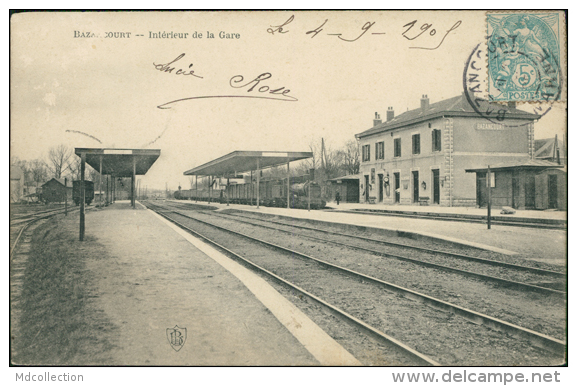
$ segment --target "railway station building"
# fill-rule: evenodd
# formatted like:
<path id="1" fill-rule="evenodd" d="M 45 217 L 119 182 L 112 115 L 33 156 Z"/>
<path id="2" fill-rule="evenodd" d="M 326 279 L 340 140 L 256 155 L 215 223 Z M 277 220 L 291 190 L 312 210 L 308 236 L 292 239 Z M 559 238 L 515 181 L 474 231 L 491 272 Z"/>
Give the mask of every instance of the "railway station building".
<path id="1" fill-rule="evenodd" d="M 505 118 L 501 121 L 489 121 L 472 107 L 466 96 L 462 95 L 434 103 L 424 94 L 420 101 L 420 108 L 410 110 L 396 116 L 392 106 L 387 109 L 385 122 L 376 112 L 372 127 L 355 136 L 359 143 L 361 156 L 359 189 L 360 203 L 455 206 L 477 206 L 477 182 L 474 174 L 466 173 L 466 169 L 486 167 L 491 164 L 520 163 L 535 158 L 534 122 L 539 116 L 517 109 L 511 105 L 494 105 L 483 100 L 478 110 L 501 109 Z"/>

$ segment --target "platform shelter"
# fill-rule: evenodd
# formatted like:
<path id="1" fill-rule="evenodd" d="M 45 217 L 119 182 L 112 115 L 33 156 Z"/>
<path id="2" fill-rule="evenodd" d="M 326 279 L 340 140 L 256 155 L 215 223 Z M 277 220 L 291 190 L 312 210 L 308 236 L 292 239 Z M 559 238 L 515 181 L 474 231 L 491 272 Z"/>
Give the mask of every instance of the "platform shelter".
<path id="1" fill-rule="evenodd" d="M 488 166 L 472 169 L 466 169 L 466 173 L 476 173 L 477 187 L 477 206 L 486 207 L 489 201 L 496 206 L 509 206 L 516 209 L 552 209 L 567 210 L 567 173 L 564 169 L 564 165 L 545 160 L 529 159 L 525 161 L 490 165 L 490 171 L 492 179 L 490 196 L 487 181 Z"/>
<path id="2" fill-rule="evenodd" d="M 106 181 L 105 194 L 107 203 L 115 200 L 115 179 L 123 177 L 131 177 L 131 204 L 134 209 L 136 207 L 135 198 L 135 175 L 145 175 L 160 155 L 160 149 L 122 149 L 100 148 L 75 148 L 75 154 L 81 158 L 80 209 L 80 241 L 84 240 L 85 224 L 85 167 L 86 163 L 96 170 L 100 173 L 99 186 L 98 190 L 102 192 L 103 185 L 102 181 L 104 176 Z M 100 204 L 102 204 L 102 193 L 100 196 Z"/>
<path id="3" fill-rule="evenodd" d="M 225 178 L 229 178 L 235 176 L 239 173 L 252 172 L 256 172 L 256 203 L 258 209 L 260 204 L 260 170 L 287 164 L 287 208 L 290 208 L 290 197 L 288 197 L 290 189 L 290 162 L 301 160 L 314 157 L 312 152 L 292 152 L 270 151 L 235 151 L 226 155 L 184 172 L 184 175 L 192 175 L 196 176 L 196 185 L 198 190 L 198 176 L 209 177 L 209 196 L 213 180 L 218 177 Z"/>

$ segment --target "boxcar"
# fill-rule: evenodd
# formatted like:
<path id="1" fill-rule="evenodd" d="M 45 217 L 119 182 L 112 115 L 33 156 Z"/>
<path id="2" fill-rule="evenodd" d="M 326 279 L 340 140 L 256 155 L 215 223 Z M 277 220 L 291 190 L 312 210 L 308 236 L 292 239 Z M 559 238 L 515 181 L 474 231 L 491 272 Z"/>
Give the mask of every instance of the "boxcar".
<path id="1" fill-rule="evenodd" d="M 94 198 L 94 183 L 91 181 L 84 181 L 85 187 L 85 201 L 86 205 L 90 205 Z M 77 180 L 73 182 L 73 200 L 76 205 L 80 205 L 81 197 L 80 185 L 81 181 Z"/>

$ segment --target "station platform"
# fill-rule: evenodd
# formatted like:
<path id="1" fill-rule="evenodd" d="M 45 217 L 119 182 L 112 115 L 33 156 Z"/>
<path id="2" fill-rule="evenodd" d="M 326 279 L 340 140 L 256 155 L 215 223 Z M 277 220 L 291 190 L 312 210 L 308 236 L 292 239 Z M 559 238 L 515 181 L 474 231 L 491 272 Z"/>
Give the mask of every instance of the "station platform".
<path id="1" fill-rule="evenodd" d="M 480 220 L 486 219 L 487 213 L 487 208 L 465 207 L 451 207 L 411 205 L 390 205 L 376 204 L 342 203 L 339 206 L 334 203 L 328 203 L 327 207 L 334 210 L 355 212 L 358 211 L 370 211 L 376 213 L 403 215 L 419 215 L 429 217 L 435 219 L 443 219 L 444 217 L 467 220 L 467 219 Z M 493 208 L 491 215 L 493 220 L 515 221 L 521 224 L 525 223 L 563 225 L 567 225 L 567 211 L 551 210 L 522 210 L 514 209 L 515 213 L 509 214 L 501 214 L 501 208 Z"/>
<path id="2" fill-rule="evenodd" d="M 128 201 L 119 201 L 109 206 L 86 213 L 86 247 L 96 248 L 101 257 L 87 259 L 86 266 L 98 291 L 93 297 L 94 305 L 103 312 L 115 327 L 114 346 L 107 361 L 114 365 L 226 366 L 359 365 L 357 360 L 261 278 L 207 245 L 189 236 L 166 220 L 139 204 L 133 209 Z M 176 325 L 186 337 L 183 345 L 170 345 L 169 333 Z"/>
<path id="3" fill-rule="evenodd" d="M 211 203 L 210 206 L 220 209 L 232 209 L 264 213 L 272 215 L 292 217 L 312 221 L 321 221 L 360 227 L 371 227 L 399 233 L 410 234 L 467 246 L 548 263 L 565 266 L 567 262 L 567 231 L 563 229 L 542 229 L 523 227 L 494 225 L 488 230 L 486 224 L 457 221 L 441 221 L 433 219 L 392 216 L 355 213 L 352 209 L 384 209 L 388 206 L 365 204 L 328 204 L 329 210 L 312 210 L 276 208 L 262 206 L 257 210 L 255 206 Z M 408 206 L 393 206 L 392 209 L 407 211 L 418 210 L 426 214 L 431 212 L 479 215 L 486 210 L 475 208 L 455 208 Z M 537 216 L 554 220 L 566 219 L 567 212 L 549 211 L 517 211 L 516 216 Z M 195 204 L 195 201 L 173 200 L 179 203 Z M 207 205 L 206 201 L 197 204 Z"/>

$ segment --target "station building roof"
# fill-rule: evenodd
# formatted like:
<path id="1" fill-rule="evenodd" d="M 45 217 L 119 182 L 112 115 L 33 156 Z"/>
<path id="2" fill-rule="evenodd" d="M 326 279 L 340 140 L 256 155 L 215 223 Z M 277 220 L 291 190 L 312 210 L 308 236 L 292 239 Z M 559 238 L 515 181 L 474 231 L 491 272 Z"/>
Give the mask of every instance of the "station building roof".
<path id="1" fill-rule="evenodd" d="M 468 101 L 464 93 L 460 95 L 428 105 L 424 110 L 422 107 L 407 111 L 384 122 L 378 124 L 367 130 L 355 135 L 356 139 L 387 131 L 404 127 L 421 122 L 442 117 L 468 117 L 479 118 L 480 116 L 473 108 Z M 477 103 L 479 111 L 485 111 L 499 109 L 505 110 L 508 119 L 535 120 L 539 118 L 539 115 L 532 114 L 510 106 L 493 103 L 483 100 L 478 99 L 474 102 Z"/>
<path id="2" fill-rule="evenodd" d="M 67 188 L 71 188 L 73 187 L 73 183 L 72 179 L 69 179 L 65 180 L 65 178 L 52 178 L 40 186 L 45 187 L 43 186 L 48 185 L 50 182 L 51 184 L 53 180 L 64 187 L 66 181 L 66 186 Z"/>
<path id="3" fill-rule="evenodd" d="M 552 168 L 562 168 L 565 166 L 553 162 L 544 160 L 528 159 L 528 160 L 519 162 L 511 163 L 506 163 L 491 165 L 491 172 L 500 171 L 507 171 L 524 169 L 541 170 Z M 469 173 L 476 172 L 482 173 L 487 171 L 487 166 L 478 168 L 468 169 L 464 170 Z"/>
<path id="4" fill-rule="evenodd" d="M 257 159 L 258 161 L 258 168 L 264 169 L 296 161 L 313 157 L 313 152 L 294 152 L 266 151 L 236 151 L 184 172 L 184 175 L 209 176 L 217 176 L 236 175 L 236 173 L 241 173 L 253 170 L 257 170 Z"/>
<path id="5" fill-rule="evenodd" d="M 135 175 L 145 175 L 160 155 L 160 149 L 125 149 L 103 148 L 75 148 L 75 154 L 79 156 L 83 153 L 86 153 L 86 162 L 98 172 L 100 169 L 100 163 L 102 160 L 102 175 L 112 175 L 116 177 L 131 177 L 135 168 Z"/>

